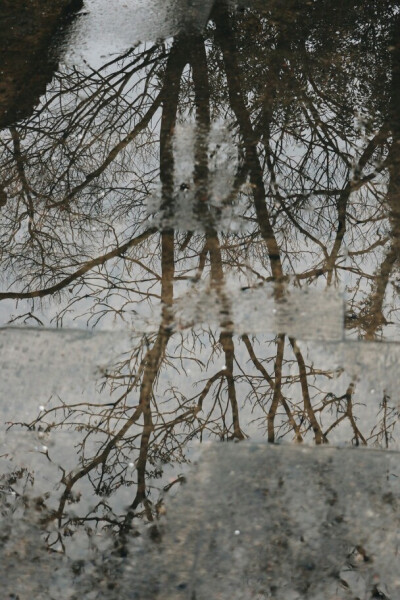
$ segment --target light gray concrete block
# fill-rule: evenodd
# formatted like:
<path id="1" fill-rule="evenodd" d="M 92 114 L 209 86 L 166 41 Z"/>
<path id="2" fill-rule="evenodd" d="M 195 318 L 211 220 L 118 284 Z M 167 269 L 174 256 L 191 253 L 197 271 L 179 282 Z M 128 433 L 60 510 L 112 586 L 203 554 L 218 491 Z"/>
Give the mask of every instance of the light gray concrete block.
<path id="1" fill-rule="evenodd" d="M 399 454 L 372 450 L 254 445 L 241 443 L 208 447 L 185 487 L 169 504 L 162 541 L 153 552 L 145 552 L 143 564 L 139 566 L 144 584 L 136 588 L 135 597 L 164 600 L 263 600 L 275 598 L 281 600 L 332 600 L 389 598 L 393 600 L 400 598 L 400 570 L 398 550 L 400 541 L 399 516 Z"/>

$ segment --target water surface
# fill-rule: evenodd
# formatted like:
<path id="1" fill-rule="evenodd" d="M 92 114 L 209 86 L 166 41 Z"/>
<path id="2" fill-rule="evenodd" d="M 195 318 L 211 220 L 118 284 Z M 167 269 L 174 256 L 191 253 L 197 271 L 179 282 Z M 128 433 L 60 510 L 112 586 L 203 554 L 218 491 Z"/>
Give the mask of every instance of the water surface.
<path id="1" fill-rule="evenodd" d="M 199 442 L 211 440 L 228 443 L 249 439 L 277 443 L 353 446 L 398 450 L 400 334 L 399 306 L 400 206 L 400 59 L 398 2 L 288 2 L 150 2 L 89 0 L 49 43 L 44 92 L 26 85 L 23 116 L 10 119 L 0 133 L 0 254 L 2 262 L 0 301 L 1 402 L 3 435 L 1 477 L 6 561 L 32 559 L 32 550 L 21 546 L 23 538 L 36 549 L 38 565 L 35 598 L 115 597 L 119 569 L 125 570 L 144 531 L 156 531 L 166 496 L 177 494 Z M 11 597 L 29 598 L 25 581 L 19 577 L 6 588 Z M 41 568 L 52 573 L 53 583 L 43 578 Z"/>

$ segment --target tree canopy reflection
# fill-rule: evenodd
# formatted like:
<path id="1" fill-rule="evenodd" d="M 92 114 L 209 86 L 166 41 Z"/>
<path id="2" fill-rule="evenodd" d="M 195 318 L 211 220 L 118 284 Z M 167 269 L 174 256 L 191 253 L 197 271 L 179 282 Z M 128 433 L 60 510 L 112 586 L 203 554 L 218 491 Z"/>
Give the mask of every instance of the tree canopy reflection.
<path id="1" fill-rule="evenodd" d="M 276 303 L 283 302 L 294 288 L 338 288 L 346 291 L 346 336 L 361 340 L 395 339 L 398 332 L 399 182 L 399 83 L 398 4 L 394 2 L 329 4 L 324 2 L 289 5 L 285 12 L 273 3 L 256 2 L 239 10 L 217 1 L 204 31 L 182 31 L 172 39 L 155 44 L 141 44 L 98 68 L 62 66 L 33 115 L 1 133 L 0 192 L 0 245 L 4 274 L 0 299 L 17 301 L 12 323 L 70 324 L 73 318 L 94 328 L 102 326 L 133 330 L 131 350 L 102 375 L 99 403 L 51 398 L 33 422 L 20 424 L 44 435 L 63 429 L 79 432 L 78 467 L 61 470 L 56 507 L 47 508 L 45 523 L 57 522 L 58 534 L 49 538 L 49 545 L 62 547 L 82 524 L 109 527 L 123 537 L 138 516 L 153 522 L 162 510 L 163 495 L 184 477 L 179 466 L 187 460 L 187 449 L 193 440 L 242 440 L 258 431 L 271 443 L 283 440 L 321 444 L 336 441 L 389 448 L 396 443 L 397 401 L 382 384 L 373 422 L 363 419 L 365 400 L 363 387 L 340 368 L 321 366 L 317 357 L 289 333 L 269 334 L 237 333 L 232 316 L 232 282 L 243 292 L 272 284 Z M 200 293 L 218 300 L 217 326 L 204 321 L 181 326 L 176 319 L 176 305 L 192 302 Z M 81 482 L 88 482 L 98 501 L 88 512 L 79 512 Z M 131 505 L 122 513 L 113 507 L 112 499 L 124 485 L 132 488 Z M 163 472 L 173 467 L 179 475 L 166 484 Z M 161 478 L 160 490 L 147 483 Z"/>

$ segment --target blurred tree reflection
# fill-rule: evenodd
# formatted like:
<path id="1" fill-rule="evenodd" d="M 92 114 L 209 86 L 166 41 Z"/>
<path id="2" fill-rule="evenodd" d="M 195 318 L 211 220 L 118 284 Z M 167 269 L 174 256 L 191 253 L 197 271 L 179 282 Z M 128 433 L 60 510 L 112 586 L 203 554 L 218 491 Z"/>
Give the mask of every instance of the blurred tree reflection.
<path id="1" fill-rule="evenodd" d="M 398 416 L 396 401 L 385 392 L 374 423 L 363 420 L 362 391 L 341 369 L 320 367 L 290 333 L 269 334 L 258 335 L 236 332 L 232 312 L 232 281 L 243 291 L 273 283 L 275 302 L 283 302 L 293 287 L 344 287 L 348 298 L 346 327 L 359 338 L 378 339 L 398 326 L 397 280 L 399 249 L 399 84 L 398 3 L 385 0 L 379 3 L 290 3 L 283 13 L 280 3 L 253 2 L 251 8 L 231 9 L 225 2 L 217 2 L 204 32 L 181 33 L 165 43 L 140 45 L 97 69 L 63 66 L 33 116 L 2 132 L 0 172 L 0 248 L 4 269 L 2 300 L 16 300 L 21 307 L 13 322 L 32 317 L 48 323 L 43 315 L 48 311 L 58 326 L 83 317 L 90 326 L 134 327 L 132 350 L 103 375 L 102 391 L 110 394 L 106 401 L 67 403 L 53 398 L 28 428 L 46 434 L 61 428 L 80 431 L 78 468 L 62 471 L 60 499 L 48 517 L 59 524 L 58 545 L 80 525 L 91 522 L 125 533 L 139 515 L 152 522 L 162 509 L 162 497 L 183 475 L 160 485 L 160 496 L 147 483 L 162 476 L 168 465 L 184 463 L 191 440 L 243 440 L 257 427 L 271 443 L 284 439 L 322 444 L 337 439 L 357 445 L 391 446 Z M 211 322 L 179 322 L 176 309 L 202 296 Z M 76 492 L 84 480 L 90 483 L 99 501 L 88 513 L 72 516 L 67 504 L 80 502 Z M 132 502 L 123 515 L 113 508 L 111 499 L 121 486 L 133 486 Z"/>

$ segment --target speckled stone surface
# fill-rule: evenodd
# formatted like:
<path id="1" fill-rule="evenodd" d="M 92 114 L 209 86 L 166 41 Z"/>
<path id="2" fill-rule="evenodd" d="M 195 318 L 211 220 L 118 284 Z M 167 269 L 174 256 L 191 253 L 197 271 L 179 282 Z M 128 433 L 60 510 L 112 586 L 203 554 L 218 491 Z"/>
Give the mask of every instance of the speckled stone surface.
<path id="1" fill-rule="evenodd" d="M 325 600 L 400 598 L 400 576 L 398 550 L 400 540 L 399 517 L 399 454 L 372 450 L 294 447 L 234 444 L 211 446 L 205 452 L 185 488 L 169 506 L 164 526 L 163 539 L 150 561 L 151 551 L 140 566 L 145 574 L 142 590 L 137 588 L 135 598 L 158 598 L 164 600 L 248 599 Z"/>

